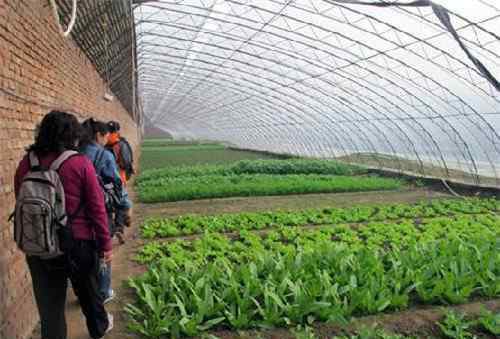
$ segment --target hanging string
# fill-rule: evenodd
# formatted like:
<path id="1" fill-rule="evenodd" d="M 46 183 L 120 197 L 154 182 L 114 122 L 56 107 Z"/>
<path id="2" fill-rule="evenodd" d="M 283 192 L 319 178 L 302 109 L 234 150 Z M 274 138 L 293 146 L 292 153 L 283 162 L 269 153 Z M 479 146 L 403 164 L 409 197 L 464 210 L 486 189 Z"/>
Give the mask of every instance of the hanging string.
<path id="1" fill-rule="evenodd" d="M 67 28 L 65 32 L 60 21 L 57 4 L 56 5 L 56 0 L 50 0 L 50 1 L 52 8 L 53 15 L 58 27 L 60 32 L 64 37 L 68 37 L 73 29 L 76 22 L 77 16 L 77 0 L 73 0 L 72 12 L 71 19 Z"/>

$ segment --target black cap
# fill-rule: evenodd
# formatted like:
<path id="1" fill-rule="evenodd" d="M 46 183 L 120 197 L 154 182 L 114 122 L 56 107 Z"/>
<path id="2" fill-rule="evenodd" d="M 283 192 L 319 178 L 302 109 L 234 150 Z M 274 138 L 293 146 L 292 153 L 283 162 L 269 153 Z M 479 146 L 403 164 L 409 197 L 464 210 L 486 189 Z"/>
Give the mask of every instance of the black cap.
<path id="1" fill-rule="evenodd" d="M 120 131 L 120 124 L 118 122 L 114 121 L 109 121 L 107 124 L 108 128 L 111 133 Z"/>

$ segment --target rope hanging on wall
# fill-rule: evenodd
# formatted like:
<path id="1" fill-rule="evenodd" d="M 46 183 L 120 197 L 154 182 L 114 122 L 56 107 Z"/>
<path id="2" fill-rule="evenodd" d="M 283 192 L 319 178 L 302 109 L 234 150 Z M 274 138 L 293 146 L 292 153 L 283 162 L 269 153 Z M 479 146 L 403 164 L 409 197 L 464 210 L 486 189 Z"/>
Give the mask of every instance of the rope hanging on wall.
<path id="1" fill-rule="evenodd" d="M 56 2 L 56 0 L 50 0 L 51 5 L 52 7 L 53 15 L 58 27 L 60 32 L 64 37 L 68 37 L 73 29 L 76 22 L 77 14 L 77 0 L 73 0 L 72 12 L 71 19 L 67 28 L 65 32 L 64 29 L 63 29 L 58 12 L 58 8 Z"/>

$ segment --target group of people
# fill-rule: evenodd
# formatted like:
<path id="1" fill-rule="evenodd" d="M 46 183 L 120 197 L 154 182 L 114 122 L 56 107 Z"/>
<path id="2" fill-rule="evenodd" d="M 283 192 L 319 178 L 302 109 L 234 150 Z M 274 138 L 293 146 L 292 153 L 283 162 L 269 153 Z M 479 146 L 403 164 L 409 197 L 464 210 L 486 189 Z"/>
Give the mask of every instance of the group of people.
<path id="1" fill-rule="evenodd" d="M 104 122 L 90 118 L 80 123 L 73 114 L 53 110 L 44 117 L 36 133 L 35 140 L 18 166 L 15 176 L 16 210 L 13 214 L 15 239 L 20 249 L 25 252 L 27 262 L 32 279 L 34 293 L 41 320 L 42 339 L 67 339 L 65 313 L 66 293 L 69 280 L 84 314 L 90 336 L 94 339 L 101 338 L 113 328 L 113 317 L 105 309 L 105 304 L 113 299 L 114 293 L 111 283 L 112 240 L 115 236 L 121 244 L 125 241 L 123 229 L 131 223 L 131 204 L 126 190 L 127 181 L 134 172 L 132 150 L 126 140 L 120 136 L 120 124 L 114 121 Z"/>

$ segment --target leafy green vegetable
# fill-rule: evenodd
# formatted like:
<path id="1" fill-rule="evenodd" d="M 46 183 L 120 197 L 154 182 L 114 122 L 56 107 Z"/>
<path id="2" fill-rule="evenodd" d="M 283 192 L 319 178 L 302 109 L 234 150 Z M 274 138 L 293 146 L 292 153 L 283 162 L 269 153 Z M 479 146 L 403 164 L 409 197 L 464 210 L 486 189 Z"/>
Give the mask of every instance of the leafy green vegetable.
<path id="1" fill-rule="evenodd" d="M 243 230 L 258 230 L 276 228 L 283 226 L 297 226 L 380 222 L 376 227 L 384 227 L 383 222 L 388 220 L 411 219 L 417 228 L 424 228 L 431 218 L 456 216 L 458 218 L 462 215 L 477 215 L 483 224 L 495 225 L 499 220 L 494 216 L 500 205 L 498 201 L 486 199 L 445 199 L 415 204 L 404 204 L 361 206 L 357 206 L 350 208 L 333 208 L 286 212 L 243 213 L 235 214 L 226 214 L 214 216 L 204 216 L 188 215 L 171 219 L 155 218 L 148 219 L 142 226 L 143 237 L 150 238 L 197 234 L 207 231 L 216 232 L 237 232 Z M 365 228 L 366 232 L 370 232 L 370 228 Z"/>
<path id="2" fill-rule="evenodd" d="M 349 317 L 405 309 L 415 304 L 457 304 L 478 297 L 500 297 L 500 219 L 497 200 L 468 199 L 464 200 L 447 200 L 409 205 L 374 206 L 315 210 L 296 212 L 254 213 L 208 217 L 191 216 L 164 220 L 159 224 L 149 221 L 143 231 L 146 236 L 153 237 L 166 235 L 202 233 L 200 237 L 173 241 L 153 241 L 145 245 L 138 255 L 137 260 L 148 264 L 149 270 L 144 275 L 130 280 L 130 285 L 137 296 L 137 302 L 127 307 L 133 331 L 147 338 L 193 336 L 216 328 L 243 329 L 301 325 L 306 326 L 314 322 L 345 322 Z M 470 323 L 450 315 L 441 324 L 444 334 L 467 339 L 477 326 L 491 333 L 498 329 L 497 319 L 486 312 L 480 321 Z M 391 335 L 360 332 L 355 338 L 399 338 Z M 296 333 L 312 339 L 313 332 L 304 327 Z M 310 228 L 299 227 L 309 223 L 316 223 L 321 226 Z M 348 221 L 365 222 L 355 228 Z M 269 228 L 265 233 L 251 232 L 263 228 Z M 233 230 L 233 234 L 218 233 Z"/>
<path id="3" fill-rule="evenodd" d="M 194 177 L 183 177 L 164 179 L 160 181 L 148 182 L 148 185 L 141 184 L 138 189 L 140 201 L 147 203 L 153 203 L 173 201 L 229 197 L 278 195 L 324 193 L 349 192 L 384 190 L 393 190 L 398 189 L 403 185 L 400 181 L 393 179 L 373 177 L 353 177 L 318 175 L 279 175 L 257 174 L 222 176 L 218 175 Z"/>
<path id="4" fill-rule="evenodd" d="M 214 242 L 214 247 L 207 247 L 203 244 L 195 248 L 195 259 L 167 257 L 158 259 L 149 271 L 141 277 L 131 280 L 131 285 L 138 297 L 137 305 L 127 308 L 133 320 L 133 329 L 140 333 L 152 333 L 148 337 L 154 338 L 159 328 L 166 333 L 174 335 L 193 335 L 210 328 L 216 324 L 235 329 L 258 327 L 284 326 L 307 323 L 311 317 L 319 321 L 331 321 L 355 315 L 377 313 L 381 311 L 407 308 L 413 302 L 438 302 L 451 303 L 475 296 L 484 295 L 484 287 L 495 285 L 500 277 L 500 259 L 497 254 L 500 246 L 496 239 L 470 236 L 466 241 L 453 235 L 443 240 L 412 244 L 403 250 L 375 251 L 367 247 L 354 247 L 329 241 L 277 245 L 258 238 L 248 237 L 232 247 L 217 236 L 207 234 L 207 242 Z M 481 277 L 486 276 L 486 268 L 480 262 L 491 260 L 493 280 L 484 282 Z M 233 253 L 232 249 L 245 243 L 251 243 L 245 251 Z M 466 269 L 455 269 L 456 262 Z M 161 326 L 155 324 L 154 319 L 161 322 Z"/>
<path id="5" fill-rule="evenodd" d="M 146 184 L 154 185 L 165 180 L 182 177 L 217 176 L 226 176 L 259 174 L 280 175 L 298 175 L 302 174 L 331 175 L 357 175 L 366 173 L 366 171 L 358 167 L 331 160 L 303 159 L 290 159 L 286 160 L 272 159 L 266 159 L 264 160 L 242 160 L 231 164 L 221 165 L 204 165 L 169 167 L 144 171 L 136 181 L 139 186 Z"/>
<path id="6" fill-rule="evenodd" d="M 496 335 L 500 335 L 500 313 L 496 313 L 496 314 L 490 311 L 484 310 L 483 310 L 477 322 L 480 328 L 490 334 Z"/>
<path id="7" fill-rule="evenodd" d="M 287 160 L 244 160 L 225 165 L 204 165 L 162 168 L 143 172 L 136 181 L 140 199 L 144 202 L 149 203 L 168 201 L 214 198 L 237 196 L 274 195 L 317 193 L 380 190 L 398 189 L 402 183 L 393 179 L 373 177 L 365 177 L 353 178 L 348 176 L 363 174 L 367 171 L 357 167 L 330 160 L 300 159 L 289 159 Z M 216 146 L 203 146 L 210 149 Z"/>
<path id="8" fill-rule="evenodd" d="M 438 325 L 441 329 L 443 333 L 447 338 L 460 339 L 474 338 L 474 335 L 468 330 L 473 326 L 473 322 L 466 321 L 463 315 L 453 312 L 448 312 L 445 317 L 443 321 L 438 323 Z"/>

